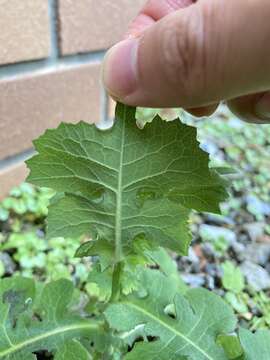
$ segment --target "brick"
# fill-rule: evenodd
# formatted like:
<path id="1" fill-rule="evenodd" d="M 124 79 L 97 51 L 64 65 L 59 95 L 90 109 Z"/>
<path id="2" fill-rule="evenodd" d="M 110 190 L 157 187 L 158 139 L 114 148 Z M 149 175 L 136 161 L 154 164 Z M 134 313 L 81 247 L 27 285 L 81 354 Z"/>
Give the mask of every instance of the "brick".
<path id="1" fill-rule="evenodd" d="M 115 1 L 109 0 L 59 0 L 60 37 L 60 43 L 61 53 L 64 55 L 97 50 L 105 49 L 122 39 L 123 35 L 127 29 L 129 23 L 138 12 L 146 0 L 119 0 Z"/>
<path id="2" fill-rule="evenodd" d="M 19 163 L 17 164 L 9 167 L 5 169 L 0 171 L 0 200 L 2 200 L 9 192 L 14 186 L 18 186 L 19 184 L 25 180 L 28 173 L 28 169 L 24 163 Z"/>
<path id="3" fill-rule="evenodd" d="M 0 0 L 1 15 L 0 18 L 0 45 L 0 64 L 6 64 L 35 59 L 39 59 L 47 57 L 50 51 L 50 35 L 48 9 L 48 1 L 40 0 Z"/>
<path id="4" fill-rule="evenodd" d="M 94 64 L 74 67 L 62 70 L 35 75 L 31 75 L 0 82 L 0 158 L 5 158 L 30 148 L 33 139 L 36 138 L 48 128 L 55 128 L 61 121 L 70 122 L 77 122 L 81 120 L 92 122 L 98 122 L 100 118 L 100 87 L 99 82 L 100 64 Z"/>

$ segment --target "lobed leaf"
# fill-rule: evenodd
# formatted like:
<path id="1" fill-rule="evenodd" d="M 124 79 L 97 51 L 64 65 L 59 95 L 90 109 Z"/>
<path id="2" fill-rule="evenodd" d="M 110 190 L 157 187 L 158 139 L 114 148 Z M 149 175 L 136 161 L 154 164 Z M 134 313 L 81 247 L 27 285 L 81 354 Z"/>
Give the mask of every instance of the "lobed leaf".
<path id="1" fill-rule="evenodd" d="M 125 359 L 131 360 L 140 358 L 166 360 L 186 359 L 191 360 L 228 360 L 223 348 L 216 342 L 218 335 L 231 333 L 235 329 L 236 319 L 230 307 L 217 296 L 204 289 L 188 290 L 184 297 L 179 291 L 175 291 L 175 287 L 162 273 L 151 270 L 145 270 L 141 279 L 147 290 L 147 297 L 142 297 L 136 293 L 124 298 L 118 303 L 110 305 L 104 313 L 112 328 L 116 329 L 120 336 L 135 329 L 139 326 L 143 326 L 144 338 L 152 339 L 148 342 L 144 341 L 135 343 L 133 350 L 126 355 Z"/>
<path id="2" fill-rule="evenodd" d="M 82 122 L 76 125 L 62 124 L 55 130 L 49 130 L 34 143 L 38 154 L 27 162 L 31 171 L 28 180 L 34 184 L 52 188 L 58 192 L 49 209 L 48 224 L 48 236 L 76 237 L 84 234 L 92 236 L 92 242 L 86 251 L 80 251 L 80 255 L 106 255 L 102 266 L 107 267 L 109 261 L 113 262 L 113 254 L 117 262 L 132 251 L 132 242 L 139 236 L 144 236 L 147 240 L 186 255 L 191 238 L 189 233 L 188 220 L 190 209 L 205 211 L 219 212 L 219 203 L 226 198 L 227 194 L 224 187 L 224 182 L 216 172 L 208 167 L 209 158 L 207 153 L 202 151 L 196 139 L 196 129 L 183 124 L 178 120 L 166 123 L 158 116 L 142 130 L 136 126 L 135 109 L 118 103 L 116 113 L 117 121 L 111 130 L 101 131 L 94 126 Z"/>
<path id="3" fill-rule="evenodd" d="M 61 280 L 47 284 L 39 293 L 32 280 L 26 279 L 19 277 L 8 279 L 0 280 L 0 358 L 7 360 L 32 360 L 36 359 L 35 353 L 45 350 L 54 353 L 57 359 L 62 359 L 61 355 L 62 349 L 72 348 L 73 354 L 80 354 L 87 351 L 78 341 L 85 339 L 93 341 L 98 337 L 101 332 L 99 323 L 94 320 L 84 319 L 80 316 L 72 311 L 69 307 L 73 294 L 73 284 L 67 280 Z M 70 355 L 64 358 L 70 360 L 76 359 Z M 78 339 L 74 342 L 68 342 L 72 339 Z"/>

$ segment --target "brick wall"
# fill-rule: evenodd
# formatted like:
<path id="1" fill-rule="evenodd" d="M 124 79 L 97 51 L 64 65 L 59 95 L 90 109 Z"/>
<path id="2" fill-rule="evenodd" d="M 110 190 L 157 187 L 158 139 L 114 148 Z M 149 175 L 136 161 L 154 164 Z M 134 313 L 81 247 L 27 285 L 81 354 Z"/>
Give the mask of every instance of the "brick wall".
<path id="1" fill-rule="evenodd" d="M 32 140 L 40 135 L 46 128 L 56 127 L 60 121 L 70 122 L 76 122 L 80 120 L 91 122 L 106 122 L 108 102 L 100 81 L 100 65 L 106 49 L 118 41 L 126 29 L 130 20 L 146 0 L 0 0 L 0 158 L 0 199 L 13 187 L 24 180 L 27 172 L 23 162 L 27 158 L 33 153 L 32 146 Z"/>

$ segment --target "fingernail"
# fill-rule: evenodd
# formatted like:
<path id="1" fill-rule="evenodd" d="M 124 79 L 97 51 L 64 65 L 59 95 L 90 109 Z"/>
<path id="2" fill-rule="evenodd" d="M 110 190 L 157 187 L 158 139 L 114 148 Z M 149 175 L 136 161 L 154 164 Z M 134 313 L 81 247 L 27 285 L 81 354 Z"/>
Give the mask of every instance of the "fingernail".
<path id="1" fill-rule="evenodd" d="M 106 55 L 104 60 L 103 67 L 103 79 L 104 85 L 108 92 L 115 98 L 122 99 L 134 92 L 136 90 L 137 80 L 137 60 L 138 44 L 138 40 L 134 38 L 130 38 L 119 43 L 110 49 Z"/>
<path id="2" fill-rule="evenodd" d="M 263 119 L 269 120 L 270 122 L 270 94 L 265 94 L 257 103 L 255 107 L 255 111 L 257 115 L 258 116 Z"/>

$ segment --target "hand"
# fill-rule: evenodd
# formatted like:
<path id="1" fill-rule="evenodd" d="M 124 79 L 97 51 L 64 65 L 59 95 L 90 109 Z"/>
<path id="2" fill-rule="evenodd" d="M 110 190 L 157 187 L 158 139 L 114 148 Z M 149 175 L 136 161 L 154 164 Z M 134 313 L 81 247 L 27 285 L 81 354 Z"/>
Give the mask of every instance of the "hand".
<path id="1" fill-rule="evenodd" d="M 126 39 L 113 47 L 108 53 L 104 62 L 104 83 L 109 93 L 116 99 L 124 103 L 135 106 L 158 107 L 183 107 L 197 116 L 210 115 L 215 109 L 220 101 L 225 100 L 232 111 L 242 119 L 251 122 L 270 123 L 270 83 L 270 0 L 149 0 L 138 16 L 131 25 Z"/>

